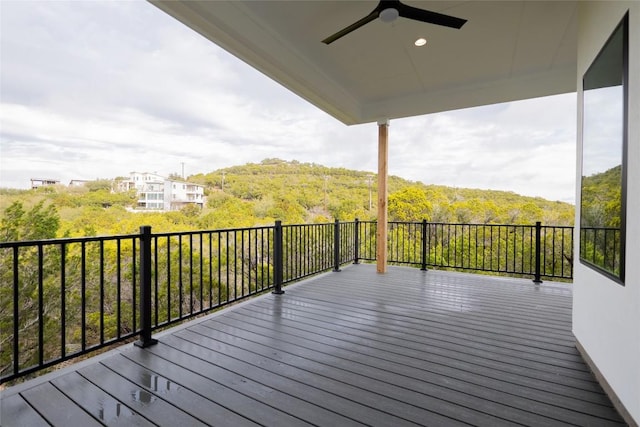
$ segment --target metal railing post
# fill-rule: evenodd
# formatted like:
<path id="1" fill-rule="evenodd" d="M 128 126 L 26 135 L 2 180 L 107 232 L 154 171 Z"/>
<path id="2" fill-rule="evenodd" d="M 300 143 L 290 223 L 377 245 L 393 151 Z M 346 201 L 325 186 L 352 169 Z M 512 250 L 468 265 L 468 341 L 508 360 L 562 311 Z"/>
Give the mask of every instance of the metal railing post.
<path id="1" fill-rule="evenodd" d="M 359 264 L 359 229 L 360 223 L 358 218 L 355 218 L 355 222 L 354 243 L 354 259 L 353 264 Z"/>
<path id="2" fill-rule="evenodd" d="M 152 324 L 151 312 L 152 305 L 151 282 L 151 265 L 152 261 L 151 248 L 151 226 L 140 226 L 140 313 L 141 323 L 140 340 L 134 343 L 136 346 L 144 348 L 156 344 L 157 340 L 152 338 Z"/>
<path id="3" fill-rule="evenodd" d="M 541 260 L 541 222 L 537 220 L 535 227 L 535 275 L 533 281 L 534 283 L 538 284 L 542 283 L 541 276 L 541 264 L 540 266 Z"/>
<path id="4" fill-rule="evenodd" d="M 335 219 L 334 228 L 334 265 L 333 272 L 340 272 L 340 223 L 338 219 Z"/>
<path id="5" fill-rule="evenodd" d="M 274 291 L 271 293 L 278 295 L 284 294 L 284 290 L 282 290 L 283 276 L 283 236 L 282 223 L 279 219 L 275 222 L 274 235 Z"/>
<path id="6" fill-rule="evenodd" d="M 421 271 L 427 271 L 427 222 L 424 218 L 421 225 L 421 246 L 422 250 L 421 259 Z"/>

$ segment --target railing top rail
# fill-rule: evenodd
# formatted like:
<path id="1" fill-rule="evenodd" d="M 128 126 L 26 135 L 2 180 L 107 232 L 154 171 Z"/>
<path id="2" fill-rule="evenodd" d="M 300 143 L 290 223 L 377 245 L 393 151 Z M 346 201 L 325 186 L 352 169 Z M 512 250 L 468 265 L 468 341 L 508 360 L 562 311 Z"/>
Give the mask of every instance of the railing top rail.
<path id="1" fill-rule="evenodd" d="M 535 228 L 536 224 L 516 224 L 484 223 L 463 223 L 441 222 L 435 222 L 427 221 L 427 224 L 432 225 L 464 226 L 492 227 L 524 227 Z M 544 225 L 544 224 L 540 226 L 543 228 L 573 229 L 575 226 L 553 225 Z M 422 224 L 422 221 L 388 221 L 389 224 Z M 360 221 L 366 223 L 376 223 L 375 219 L 374 221 Z"/>
<path id="2" fill-rule="evenodd" d="M 115 235 L 97 236 L 62 238 L 34 240 L 12 241 L 0 242 L 0 248 L 7 248 L 31 246 L 63 244 L 87 242 L 92 242 L 138 238 L 140 233 L 125 234 Z M 247 230 L 273 229 L 275 226 L 257 226 L 255 227 L 231 228 L 200 230 L 169 232 L 153 233 L 153 237 L 164 237 L 205 234 L 208 233 L 233 232 Z"/>
<path id="3" fill-rule="evenodd" d="M 88 242 L 93 242 L 115 240 L 121 240 L 126 239 L 139 238 L 139 233 L 134 234 L 113 235 L 105 236 L 95 236 L 71 238 L 61 238 L 37 240 L 19 241 L 0 242 L 0 248 L 8 248 L 29 246 L 50 245 L 75 243 Z"/>
<path id="4" fill-rule="evenodd" d="M 316 223 L 296 224 L 282 224 L 282 227 L 285 228 L 304 227 L 307 226 L 331 226 L 335 225 L 335 221 L 331 222 Z M 355 224 L 355 221 L 339 221 L 340 224 Z M 366 222 L 364 221 L 358 221 L 361 222 Z"/>

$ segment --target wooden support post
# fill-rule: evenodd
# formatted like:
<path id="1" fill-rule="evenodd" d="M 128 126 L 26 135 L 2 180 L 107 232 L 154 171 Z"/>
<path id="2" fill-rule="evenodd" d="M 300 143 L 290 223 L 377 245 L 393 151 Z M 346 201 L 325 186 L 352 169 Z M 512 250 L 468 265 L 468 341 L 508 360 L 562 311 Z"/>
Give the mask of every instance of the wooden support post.
<path id="1" fill-rule="evenodd" d="M 387 229 L 388 225 L 387 200 L 388 157 L 388 128 L 389 124 L 388 120 L 378 120 L 378 127 L 378 200 L 377 225 L 376 246 L 377 273 L 385 273 L 387 269 Z"/>

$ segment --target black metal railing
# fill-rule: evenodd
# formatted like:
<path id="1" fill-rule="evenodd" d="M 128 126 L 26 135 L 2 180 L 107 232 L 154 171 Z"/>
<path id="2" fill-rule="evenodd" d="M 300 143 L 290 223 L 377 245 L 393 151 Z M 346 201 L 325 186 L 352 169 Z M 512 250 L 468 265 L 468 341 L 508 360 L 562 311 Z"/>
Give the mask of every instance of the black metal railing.
<path id="1" fill-rule="evenodd" d="M 135 337 L 139 331 L 139 302 L 140 235 L 117 236 L 0 243 L 0 276 L 2 297 L 0 307 L 0 370 L 3 381 L 41 369 L 113 343 Z"/>
<path id="2" fill-rule="evenodd" d="M 376 260 L 376 222 L 356 221 L 324 224 L 282 225 L 278 220 L 274 226 L 172 233 L 153 233 L 150 227 L 141 227 L 139 234 L 115 236 L 0 243 L 0 379 L 2 383 L 113 344 L 138 337 L 137 345 L 146 346 L 154 344 L 151 332 L 268 290 L 283 294 L 282 285 L 325 271 L 338 271 L 345 263 Z M 557 227 L 521 225 L 486 225 L 429 223 L 423 222 L 390 222 L 388 233 L 389 263 L 428 267 L 469 270 L 532 276 L 538 283 L 542 277 L 570 279 L 572 275 L 572 227 Z"/>
<path id="3" fill-rule="evenodd" d="M 522 276 L 532 276 L 537 283 L 543 278 L 571 280 L 573 276 L 573 226 L 543 226 L 539 222 L 534 225 L 459 224 L 447 223 L 431 223 L 423 222 L 389 222 L 388 233 L 388 263 L 420 266 L 423 270 L 428 267 L 446 269 L 465 270 Z M 376 257 L 375 248 L 375 222 L 360 222 L 358 229 L 359 234 L 358 251 L 360 260 L 374 261 Z"/>
<path id="4" fill-rule="evenodd" d="M 267 290 L 282 293 L 282 285 L 327 270 L 339 270 L 340 265 L 353 261 L 355 222 L 302 225 L 283 225 L 278 221 L 275 226 L 172 233 L 152 233 L 150 227 L 142 227 L 139 234 L 117 236 L 0 243 L 0 273 L 2 298 L 0 328 L 0 379 L 2 383 L 104 347 L 139 336 L 138 346 L 154 344 L 150 333 L 159 328 L 202 314 Z"/>
<path id="5" fill-rule="evenodd" d="M 618 227 L 580 227 L 580 246 L 579 251 L 581 260 L 586 262 L 618 277 L 619 277 L 622 263 L 621 238 L 621 229 Z"/>

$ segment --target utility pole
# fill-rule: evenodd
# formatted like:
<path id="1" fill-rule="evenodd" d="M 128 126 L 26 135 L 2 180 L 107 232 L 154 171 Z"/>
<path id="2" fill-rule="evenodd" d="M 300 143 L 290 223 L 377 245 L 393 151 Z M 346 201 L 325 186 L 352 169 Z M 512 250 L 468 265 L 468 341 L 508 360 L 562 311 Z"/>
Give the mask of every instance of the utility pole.
<path id="1" fill-rule="evenodd" d="M 327 208 L 327 181 L 329 177 L 330 176 L 324 175 L 324 205 L 325 211 Z"/>
<path id="2" fill-rule="evenodd" d="M 222 192 L 224 192 L 225 175 L 225 172 L 222 172 L 222 176 L 221 187 Z"/>
<path id="3" fill-rule="evenodd" d="M 184 167 L 185 163 L 183 162 L 181 162 L 182 168 L 182 179 L 185 179 Z"/>
<path id="4" fill-rule="evenodd" d="M 373 210 L 372 209 L 372 185 L 373 175 L 371 174 L 367 176 L 368 181 L 369 193 L 369 211 Z"/>

